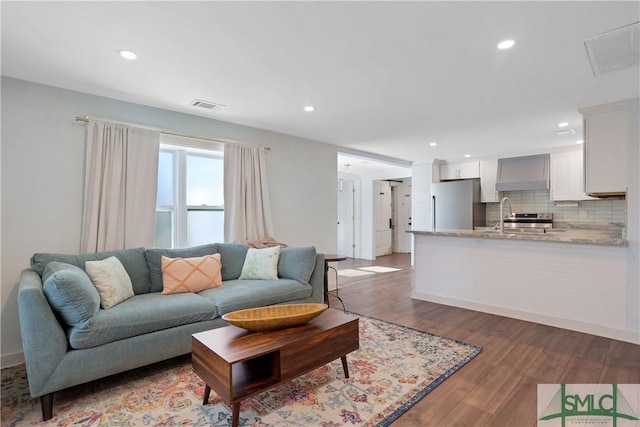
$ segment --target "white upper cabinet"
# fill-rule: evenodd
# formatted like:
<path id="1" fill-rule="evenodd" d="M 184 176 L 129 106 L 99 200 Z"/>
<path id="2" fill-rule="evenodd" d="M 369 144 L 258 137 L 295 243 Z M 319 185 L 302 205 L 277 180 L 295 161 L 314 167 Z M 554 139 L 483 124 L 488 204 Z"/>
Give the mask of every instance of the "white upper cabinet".
<path id="1" fill-rule="evenodd" d="M 459 179 L 459 171 L 458 164 L 442 164 L 439 166 L 440 170 L 440 180 L 446 180 Z"/>
<path id="2" fill-rule="evenodd" d="M 499 192 L 495 190 L 498 162 L 497 160 L 492 160 L 488 161 L 480 161 L 480 174 L 481 196 L 481 203 L 495 202 L 499 202 Z"/>
<path id="3" fill-rule="evenodd" d="M 459 179 L 480 178 L 480 162 L 464 162 L 466 163 L 446 164 L 440 164 L 440 180 L 452 180 Z"/>
<path id="4" fill-rule="evenodd" d="M 554 201 L 572 201 L 587 200 L 592 199 L 584 193 L 583 153 L 582 149 L 570 151 L 550 154 L 550 199 Z"/>
<path id="5" fill-rule="evenodd" d="M 622 101 L 609 104 L 578 110 L 583 114 L 585 123 L 585 168 L 586 194 L 604 196 L 625 193 L 627 188 L 627 147 L 629 139 L 629 101 Z"/>

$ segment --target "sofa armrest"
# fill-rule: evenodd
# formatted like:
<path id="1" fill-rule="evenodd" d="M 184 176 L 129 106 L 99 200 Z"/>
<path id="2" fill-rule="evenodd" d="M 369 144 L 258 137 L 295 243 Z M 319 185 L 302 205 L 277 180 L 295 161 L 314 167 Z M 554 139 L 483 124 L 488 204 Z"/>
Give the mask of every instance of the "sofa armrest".
<path id="1" fill-rule="evenodd" d="M 317 253 L 316 256 L 316 263 L 310 279 L 309 283 L 312 287 L 312 298 L 314 302 L 320 303 L 324 303 L 324 292 L 325 270 L 324 254 Z"/>
<path id="2" fill-rule="evenodd" d="M 39 391 L 43 389 L 52 374 L 67 351 L 68 343 L 66 333 L 52 310 L 43 292 L 41 278 L 33 269 L 27 269 L 22 272 L 17 297 L 18 301 L 19 317 L 23 348 L 27 371 L 30 392 L 33 397 L 37 397 L 41 395 Z"/>

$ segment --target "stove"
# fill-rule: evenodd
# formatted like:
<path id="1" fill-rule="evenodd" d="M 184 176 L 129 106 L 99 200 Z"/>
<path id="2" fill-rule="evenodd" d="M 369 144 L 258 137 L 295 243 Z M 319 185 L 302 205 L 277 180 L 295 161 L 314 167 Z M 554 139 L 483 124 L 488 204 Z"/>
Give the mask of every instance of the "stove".
<path id="1" fill-rule="evenodd" d="M 504 213 L 504 229 L 524 228 L 527 229 L 534 228 L 547 229 L 553 227 L 553 214 L 549 212 L 545 212 L 541 213 Z"/>

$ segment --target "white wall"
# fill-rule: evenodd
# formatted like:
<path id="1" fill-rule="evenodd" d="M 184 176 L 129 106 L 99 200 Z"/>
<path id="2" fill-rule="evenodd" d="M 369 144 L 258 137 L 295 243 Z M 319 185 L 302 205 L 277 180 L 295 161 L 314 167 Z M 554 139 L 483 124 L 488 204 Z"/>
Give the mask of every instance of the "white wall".
<path id="1" fill-rule="evenodd" d="M 336 180 L 337 172 L 336 159 L 337 147 L 282 134 L 224 122 L 31 83 L 2 76 L 1 92 L 2 99 L 1 196 L 1 344 L 2 366 L 20 361 L 22 348 L 19 332 L 16 296 L 21 270 L 29 266 L 29 259 L 34 252 L 54 252 L 75 253 L 79 251 L 83 185 L 86 124 L 74 121 L 77 115 L 103 118 L 139 124 L 180 133 L 241 141 L 269 146 L 267 162 L 276 239 L 292 246 L 313 245 L 322 253 L 336 253 Z"/>
<path id="2" fill-rule="evenodd" d="M 628 162 L 627 167 L 628 182 L 627 201 L 627 237 L 629 244 L 627 254 L 627 329 L 635 332 L 638 336 L 638 343 L 640 343 L 640 99 L 636 98 L 631 104 L 629 115 L 629 143 L 627 147 Z"/>

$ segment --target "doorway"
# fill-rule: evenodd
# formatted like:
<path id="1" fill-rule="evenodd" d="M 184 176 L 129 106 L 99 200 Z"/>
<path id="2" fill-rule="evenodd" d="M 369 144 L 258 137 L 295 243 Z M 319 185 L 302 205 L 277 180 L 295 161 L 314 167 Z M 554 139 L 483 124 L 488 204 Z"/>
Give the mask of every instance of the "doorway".
<path id="1" fill-rule="evenodd" d="M 409 220 L 409 216 L 402 217 L 402 208 L 395 213 L 392 209 L 394 202 L 391 187 L 396 185 L 403 186 L 402 195 L 410 194 L 412 170 L 411 163 L 381 156 L 370 157 L 352 153 L 338 153 L 337 160 L 338 181 L 337 204 L 337 240 L 336 249 L 338 254 L 360 259 L 373 260 L 379 255 L 392 253 L 397 250 L 410 252 L 410 248 L 405 248 L 403 241 L 403 232 Z M 397 224 L 402 226 L 397 230 L 397 238 L 393 234 L 393 227 Z M 377 194 L 382 192 L 385 201 L 378 200 Z M 402 199 L 409 213 L 410 205 L 407 200 Z M 402 206 L 402 202 L 398 200 L 398 206 Z M 382 212 L 377 211 L 386 206 Z M 408 193 L 404 192 L 408 187 Z M 393 217 L 400 214 L 398 218 Z"/>

